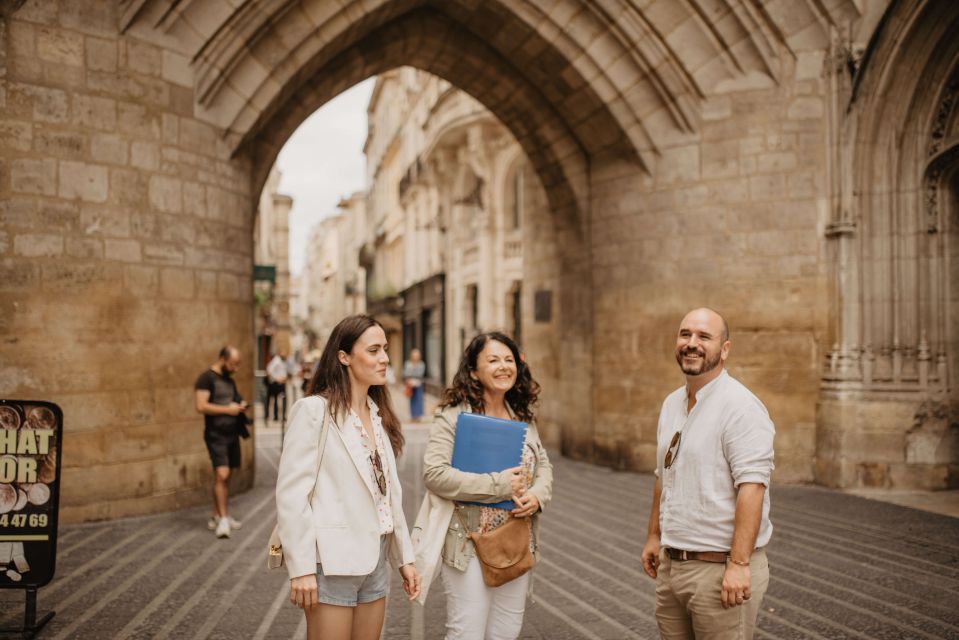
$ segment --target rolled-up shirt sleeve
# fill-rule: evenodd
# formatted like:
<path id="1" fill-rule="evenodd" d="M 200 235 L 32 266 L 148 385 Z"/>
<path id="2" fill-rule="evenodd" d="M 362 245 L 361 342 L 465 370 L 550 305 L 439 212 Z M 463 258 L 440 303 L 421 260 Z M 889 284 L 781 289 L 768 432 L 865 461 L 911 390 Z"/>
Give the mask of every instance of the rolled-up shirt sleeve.
<path id="1" fill-rule="evenodd" d="M 748 407 L 738 412 L 723 429 L 722 442 L 725 457 L 729 464 L 733 481 L 736 487 L 744 483 L 754 483 L 769 486 L 771 474 L 774 468 L 774 447 L 775 428 L 764 407 L 760 405 Z"/>

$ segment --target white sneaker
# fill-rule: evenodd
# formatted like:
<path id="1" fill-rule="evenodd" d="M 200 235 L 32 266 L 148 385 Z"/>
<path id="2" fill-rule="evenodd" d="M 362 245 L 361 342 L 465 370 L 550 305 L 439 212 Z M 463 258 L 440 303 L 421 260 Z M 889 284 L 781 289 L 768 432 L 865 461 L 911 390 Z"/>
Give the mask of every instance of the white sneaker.
<path id="1" fill-rule="evenodd" d="M 231 534 L 231 527 L 230 522 L 228 517 L 221 517 L 218 522 L 215 530 L 215 534 L 217 538 L 229 538 Z"/>
<path id="2" fill-rule="evenodd" d="M 218 521 L 217 517 L 211 515 L 207 522 L 207 528 L 211 531 L 215 531 L 217 527 Z M 235 519 L 228 515 L 227 517 L 230 523 L 231 530 L 239 530 L 242 526 L 242 522 Z"/>

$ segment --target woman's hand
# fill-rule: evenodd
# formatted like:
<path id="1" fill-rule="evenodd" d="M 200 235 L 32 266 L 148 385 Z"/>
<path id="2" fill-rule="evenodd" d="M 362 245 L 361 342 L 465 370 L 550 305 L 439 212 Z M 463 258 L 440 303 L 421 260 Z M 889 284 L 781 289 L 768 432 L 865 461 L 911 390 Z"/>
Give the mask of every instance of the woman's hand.
<path id="1" fill-rule="evenodd" d="M 414 600 L 420 595 L 421 589 L 421 578 L 413 563 L 402 566 L 399 570 L 403 580 L 403 588 L 407 595 L 410 601 Z"/>
<path id="2" fill-rule="evenodd" d="M 516 503 L 516 507 L 510 512 L 516 517 L 528 517 L 533 515 L 540 509 L 540 505 L 536 496 L 531 493 L 523 495 L 514 495 L 512 500 Z"/>
<path id="3" fill-rule="evenodd" d="M 510 468 L 503 471 L 509 480 L 511 487 L 511 495 L 522 495 L 525 491 L 525 480 L 523 470 L 521 466 Z"/>
<path id="4" fill-rule="evenodd" d="M 310 574 L 291 579 L 291 586 L 290 599 L 292 604 L 307 611 L 319 604 L 318 597 L 317 578 L 316 574 Z"/>

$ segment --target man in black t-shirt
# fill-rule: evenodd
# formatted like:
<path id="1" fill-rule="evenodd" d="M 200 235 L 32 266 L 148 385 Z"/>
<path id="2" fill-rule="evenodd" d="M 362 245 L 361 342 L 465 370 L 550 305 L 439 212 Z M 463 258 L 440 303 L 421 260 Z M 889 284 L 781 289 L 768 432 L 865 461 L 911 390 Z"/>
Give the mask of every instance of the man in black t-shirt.
<path id="1" fill-rule="evenodd" d="M 247 408 L 247 403 L 243 401 L 232 378 L 240 363 L 240 354 L 236 348 L 228 346 L 221 348 L 217 362 L 199 376 L 195 384 L 196 411 L 204 415 L 204 438 L 214 469 L 214 512 L 207 526 L 215 531 L 218 538 L 229 538 L 232 529 L 240 528 L 241 523 L 228 516 L 228 482 L 232 468 L 240 468 L 240 452 L 238 418 Z"/>

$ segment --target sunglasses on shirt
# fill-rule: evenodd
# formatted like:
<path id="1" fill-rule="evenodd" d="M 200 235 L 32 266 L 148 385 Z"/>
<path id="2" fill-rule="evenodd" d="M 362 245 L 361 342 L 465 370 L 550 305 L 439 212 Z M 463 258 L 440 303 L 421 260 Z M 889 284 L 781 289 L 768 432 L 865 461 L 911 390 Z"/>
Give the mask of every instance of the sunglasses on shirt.
<path id="1" fill-rule="evenodd" d="M 382 495 L 386 495 L 387 486 L 385 474 L 383 468 L 382 461 L 378 449 L 370 455 L 370 459 L 374 472 L 377 487 Z"/>
<path id="2" fill-rule="evenodd" d="M 675 460 L 678 454 L 678 451 L 681 439 L 681 432 L 677 431 L 674 435 L 667 450 L 664 462 L 664 468 L 669 469 Z"/>

